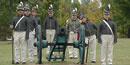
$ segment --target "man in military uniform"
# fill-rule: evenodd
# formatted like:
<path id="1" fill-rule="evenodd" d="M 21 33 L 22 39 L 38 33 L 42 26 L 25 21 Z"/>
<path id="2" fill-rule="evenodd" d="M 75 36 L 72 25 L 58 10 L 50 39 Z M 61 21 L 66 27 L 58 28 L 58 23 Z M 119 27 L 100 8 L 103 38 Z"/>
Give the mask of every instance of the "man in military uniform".
<path id="1" fill-rule="evenodd" d="M 37 27 L 40 35 L 38 36 L 42 36 L 41 33 L 42 33 L 41 30 L 41 21 L 40 17 L 37 16 L 37 12 L 38 6 L 34 6 L 32 9 L 32 14 L 37 21 L 38 27 Z M 34 55 L 37 55 L 37 49 L 38 48 L 34 47 Z M 36 33 L 34 30 L 33 33 Z M 35 37 L 35 41 L 36 43 L 36 39 Z"/>
<path id="2" fill-rule="evenodd" d="M 89 46 L 90 46 L 90 54 L 91 54 L 91 63 L 96 63 L 96 35 L 95 35 L 95 30 L 97 30 L 97 27 L 96 24 L 90 21 L 85 17 L 85 15 L 83 15 L 81 16 L 82 23 L 81 24 L 84 25 L 85 28 L 85 43 L 87 43 L 88 44 L 89 43 Z M 86 47 L 86 52 L 85 53 L 87 53 L 87 47 Z M 94 30 L 94 29 L 96 29 Z M 86 55 L 86 54 L 85 54 Z"/>
<path id="3" fill-rule="evenodd" d="M 110 10 L 108 6 L 107 5 L 104 9 L 104 14 L 103 12 L 104 16 L 104 19 L 99 23 L 98 30 L 98 43 L 102 44 L 101 45 L 101 65 L 106 65 L 106 60 L 105 62 L 106 59 L 106 53 L 109 53 L 107 55 L 108 55 L 107 59 L 108 63 L 107 61 L 108 65 L 112 65 L 113 55 L 113 44 L 117 43 L 117 35 L 116 26 L 114 22 L 114 20 L 113 22 L 110 18 Z"/>
<path id="4" fill-rule="evenodd" d="M 80 27 L 80 24 L 79 20 L 76 15 L 76 11 L 75 8 L 72 12 L 72 18 L 68 20 L 67 24 L 66 25 L 67 32 L 69 36 L 68 39 L 68 43 L 72 43 L 77 40 L 78 31 Z M 74 48 L 72 47 L 74 46 L 68 46 L 69 51 L 69 55 L 70 59 L 74 58 L 78 58 L 78 49 Z"/>
<path id="5" fill-rule="evenodd" d="M 29 19 L 29 40 L 27 42 L 28 49 L 29 53 L 28 51 L 29 55 L 29 61 L 32 62 L 33 62 L 33 58 L 34 54 L 33 52 L 35 51 L 33 50 L 34 48 L 33 43 L 34 45 L 34 37 L 36 37 L 35 33 L 32 32 L 36 29 L 37 25 L 37 22 L 35 18 L 33 18 L 35 17 L 31 15 L 30 8 L 28 4 L 25 4 L 24 8 L 24 12 L 25 16 Z"/>
<path id="6" fill-rule="evenodd" d="M 51 43 L 54 39 L 54 38 L 58 32 L 58 24 L 57 20 L 54 16 L 53 7 L 49 7 L 48 12 L 49 16 L 46 17 L 44 21 L 44 36 L 45 36 L 48 43 Z M 48 55 L 50 48 L 50 46 L 49 45 L 47 49 L 46 50 Z"/>
<path id="7" fill-rule="evenodd" d="M 18 14 L 13 20 L 10 26 L 10 29 L 11 27 L 14 31 L 13 30 L 14 44 L 15 60 L 16 64 L 19 64 L 20 60 L 23 64 L 26 64 L 26 45 L 25 40 L 28 40 L 29 38 L 28 24 L 29 26 L 28 21 L 27 16 L 26 18 L 23 14 L 23 11 L 24 9 L 22 4 L 20 4 L 22 3 L 18 4 L 17 9 L 17 14 Z"/>
<path id="8" fill-rule="evenodd" d="M 38 26 L 39 25 L 41 25 L 41 21 L 40 17 L 37 16 L 37 12 L 38 6 L 34 6 L 32 9 L 32 15 L 36 18 Z"/>

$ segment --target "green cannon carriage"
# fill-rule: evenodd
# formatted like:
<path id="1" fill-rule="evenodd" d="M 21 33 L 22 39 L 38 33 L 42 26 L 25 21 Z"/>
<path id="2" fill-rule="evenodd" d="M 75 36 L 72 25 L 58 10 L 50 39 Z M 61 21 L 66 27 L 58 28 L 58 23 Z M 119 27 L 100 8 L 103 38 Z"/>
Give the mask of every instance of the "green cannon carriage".
<path id="1" fill-rule="evenodd" d="M 52 43 L 48 43 L 46 40 L 42 40 L 41 35 L 40 37 L 38 30 L 37 33 L 37 42 L 33 45 L 37 47 L 37 51 L 38 55 L 37 53 L 38 57 L 38 64 L 41 64 L 42 62 L 42 48 L 48 48 L 46 47 L 50 46 L 50 50 L 49 53 L 46 58 L 47 58 L 48 61 L 51 61 L 52 58 L 54 60 L 61 59 L 61 61 L 64 61 L 65 57 L 65 53 L 67 46 L 73 46 L 74 48 L 78 48 L 79 49 L 79 53 L 80 59 L 79 57 L 80 61 L 79 62 L 80 64 L 84 64 L 85 49 L 85 48 L 87 45 L 85 42 L 85 30 L 84 26 L 81 25 L 79 31 L 79 37 L 80 35 L 79 39 L 80 40 L 78 40 L 73 43 L 67 43 L 67 37 L 66 30 L 63 28 L 60 29 L 59 32 L 55 37 Z M 58 56 L 53 56 L 54 51 L 55 52 L 62 52 L 62 54 Z"/>

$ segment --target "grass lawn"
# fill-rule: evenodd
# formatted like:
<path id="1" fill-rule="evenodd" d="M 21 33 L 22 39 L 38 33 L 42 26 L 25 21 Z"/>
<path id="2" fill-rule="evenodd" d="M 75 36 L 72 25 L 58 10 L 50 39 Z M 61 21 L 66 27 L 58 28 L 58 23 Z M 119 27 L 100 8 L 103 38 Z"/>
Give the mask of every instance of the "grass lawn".
<path id="1" fill-rule="evenodd" d="M 130 65 L 130 39 L 124 38 L 122 39 L 118 39 L 118 43 L 115 45 L 114 46 L 114 54 L 113 61 L 113 65 Z M 12 65 L 11 62 L 12 62 L 11 57 L 12 59 L 11 55 L 12 57 L 11 52 L 11 41 L 0 41 L 0 65 Z M 43 63 L 42 65 L 76 65 L 74 64 L 78 62 L 78 59 L 69 59 L 68 54 L 68 50 L 66 53 L 66 58 L 64 62 L 63 60 L 63 62 L 59 60 L 60 61 L 53 61 L 49 62 L 45 59 L 46 55 L 46 51 L 45 50 L 47 49 L 43 49 L 43 61 L 42 59 Z M 100 62 L 100 44 L 97 44 L 97 62 L 95 64 L 91 64 L 90 58 L 90 54 L 89 56 L 88 60 L 89 59 L 87 64 L 84 65 L 101 65 Z M 37 65 L 39 64 L 35 64 L 37 60 L 36 56 L 35 58 L 34 56 L 34 61 L 35 59 L 34 63 L 29 63 L 28 61 L 26 65 Z M 20 64 L 18 65 L 23 65 L 21 64 Z"/>

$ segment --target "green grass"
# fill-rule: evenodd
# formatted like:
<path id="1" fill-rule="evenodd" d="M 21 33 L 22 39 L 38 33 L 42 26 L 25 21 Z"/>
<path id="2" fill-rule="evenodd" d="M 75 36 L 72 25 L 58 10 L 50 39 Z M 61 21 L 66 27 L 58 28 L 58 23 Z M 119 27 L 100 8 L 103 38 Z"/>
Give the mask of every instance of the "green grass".
<path id="1" fill-rule="evenodd" d="M 130 65 L 130 39 L 124 38 L 122 39 L 118 39 L 118 43 L 115 45 L 114 46 L 114 54 L 113 61 L 113 65 Z M 11 57 L 12 59 L 11 55 L 12 57 L 11 52 L 11 42 L 9 41 L 0 41 L 0 65 L 12 65 L 11 62 L 12 62 Z M 70 59 L 69 58 L 67 53 L 69 52 L 67 50 L 66 54 L 66 58 L 64 62 L 63 60 L 63 62 L 59 60 L 57 61 L 53 61 L 49 62 L 45 59 L 46 55 L 46 51 L 45 50 L 47 49 L 43 49 L 43 57 L 41 58 L 43 58 L 42 62 L 43 60 L 43 65 L 75 65 L 73 64 L 78 62 L 78 59 L 72 59 L 74 60 Z M 96 64 L 92 64 L 95 65 L 101 65 L 100 62 L 100 44 L 97 44 L 97 60 Z M 39 64 L 35 64 L 37 60 L 36 56 L 35 58 L 34 56 L 35 60 L 34 63 L 29 63 L 28 61 L 26 65 L 37 65 Z M 88 60 L 89 58 L 88 63 L 87 65 L 93 65 L 89 62 L 91 62 L 90 59 L 90 54 Z M 21 65 L 23 64 L 18 64 Z"/>

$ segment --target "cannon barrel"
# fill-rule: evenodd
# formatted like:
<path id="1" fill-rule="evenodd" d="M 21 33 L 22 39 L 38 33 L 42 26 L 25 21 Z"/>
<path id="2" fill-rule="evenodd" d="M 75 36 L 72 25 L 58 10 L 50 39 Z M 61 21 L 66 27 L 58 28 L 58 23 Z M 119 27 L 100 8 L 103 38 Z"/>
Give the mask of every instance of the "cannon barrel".
<path id="1" fill-rule="evenodd" d="M 65 36 L 66 34 L 66 29 L 64 28 L 60 28 L 58 36 Z"/>
<path id="2" fill-rule="evenodd" d="M 68 46 L 72 46 L 79 49 L 80 62 L 78 63 L 83 64 L 84 64 L 84 59 L 85 51 L 85 47 L 88 46 L 85 42 L 85 35 L 84 26 L 81 26 L 79 30 L 79 40 L 77 40 L 72 43 L 67 43 L 67 36 L 66 32 L 67 32 L 65 28 L 60 28 L 53 41 L 49 43 L 48 44 L 47 40 L 42 40 L 39 34 L 40 33 L 36 33 L 38 34 L 37 39 L 38 37 L 38 41 L 33 45 L 35 46 L 39 49 L 37 50 L 38 54 L 38 63 L 41 64 L 42 59 L 41 61 L 42 53 L 41 55 L 42 51 L 42 48 L 48 48 L 46 47 L 50 46 L 50 50 L 48 56 L 46 57 L 49 62 L 51 59 L 55 59 L 53 60 L 58 59 L 62 59 L 60 60 L 64 61 L 65 55 L 65 51 L 67 47 Z M 62 54 L 57 57 L 53 56 L 53 52 L 62 52 Z"/>

